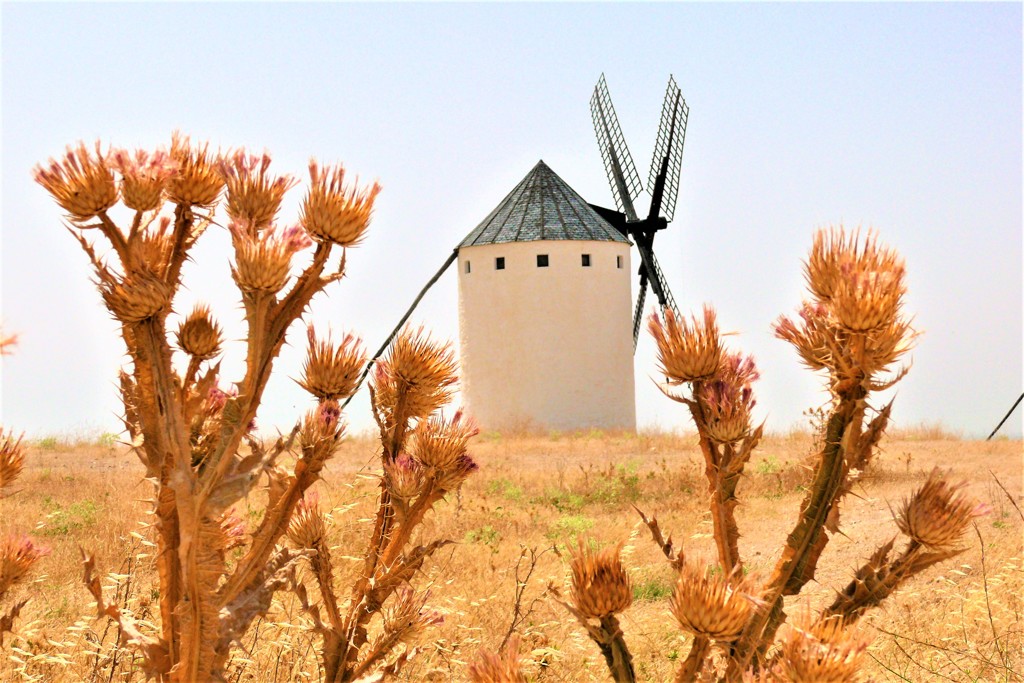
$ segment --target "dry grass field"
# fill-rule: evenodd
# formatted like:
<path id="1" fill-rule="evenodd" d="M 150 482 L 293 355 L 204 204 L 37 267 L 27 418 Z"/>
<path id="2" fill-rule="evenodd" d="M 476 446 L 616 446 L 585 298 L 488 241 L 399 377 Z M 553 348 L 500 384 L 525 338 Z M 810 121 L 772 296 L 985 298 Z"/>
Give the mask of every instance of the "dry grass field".
<path id="1" fill-rule="evenodd" d="M 462 680 L 481 646 L 494 650 L 514 631 L 531 681 L 607 681 L 608 672 L 597 649 L 552 594 L 567 594 L 568 548 L 579 536 L 599 546 L 626 541 L 625 562 L 632 570 L 634 605 L 621 617 L 640 680 L 669 681 L 689 645 L 668 610 L 673 585 L 672 570 L 640 522 L 634 506 L 657 517 L 690 557 L 715 562 L 701 457 L 693 434 L 481 434 L 470 449 L 482 469 L 428 519 L 419 533 L 455 540 L 425 564 L 423 582 L 431 584 L 428 604 L 442 613 L 445 621 L 424 639 L 422 652 L 401 674 L 405 680 Z M 842 505 L 843 531 L 826 549 L 815 580 L 799 598 L 817 609 L 849 581 L 857 563 L 896 532 L 891 511 L 936 467 L 969 484 L 969 493 L 993 509 L 968 536 L 964 554 L 925 572 L 865 619 L 874 636 L 868 674 L 876 681 L 1024 681 L 1024 549 L 1022 545 L 1022 445 L 1020 441 L 965 442 L 933 428 L 894 433 L 882 441 L 882 453 Z M 118 647 L 115 627 L 93 617 L 94 604 L 81 581 L 80 546 L 95 554 L 109 595 L 134 613 L 144 627 L 154 616 L 157 591 L 145 521 L 151 489 L 135 456 L 109 441 L 88 444 L 48 438 L 31 446 L 17 495 L 0 502 L 0 531 L 35 528 L 34 537 L 52 552 L 39 563 L 35 581 L 19 590 L 31 598 L 2 652 L 0 680 L 81 681 L 143 680 L 130 653 Z M 750 573 L 768 573 L 796 515 L 808 474 L 802 464 L 814 444 L 807 433 L 768 436 L 755 454 L 740 485 L 740 549 Z M 366 436 L 348 439 L 316 487 L 333 522 L 330 536 L 338 563 L 349 562 L 354 573 L 376 505 L 380 445 Z M 280 592 L 268 619 L 257 621 L 229 666 L 232 681 L 319 680 L 315 641 L 290 592 Z M 262 502 L 243 502 L 242 518 L 258 516 Z"/>

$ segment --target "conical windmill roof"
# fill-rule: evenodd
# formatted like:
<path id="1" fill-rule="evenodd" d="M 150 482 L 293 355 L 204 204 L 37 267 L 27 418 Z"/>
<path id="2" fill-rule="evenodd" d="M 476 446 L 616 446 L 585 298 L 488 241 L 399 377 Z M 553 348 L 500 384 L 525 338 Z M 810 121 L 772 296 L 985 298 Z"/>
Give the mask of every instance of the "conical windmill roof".
<path id="1" fill-rule="evenodd" d="M 597 214 L 584 199 L 541 160 L 483 221 L 459 244 L 459 248 L 480 245 L 541 240 L 580 240 L 628 242 L 626 238 Z"/>

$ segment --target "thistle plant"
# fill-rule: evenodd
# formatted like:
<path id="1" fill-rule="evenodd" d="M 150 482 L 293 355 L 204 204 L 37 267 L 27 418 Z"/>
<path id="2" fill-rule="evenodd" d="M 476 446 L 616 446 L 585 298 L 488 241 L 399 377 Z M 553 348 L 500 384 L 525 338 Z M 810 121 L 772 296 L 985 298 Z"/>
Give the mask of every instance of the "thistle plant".
<path id="1" fill-rule="evenodd" d="M 407 648 L 389 663 L 385 661 L 400 644 L 412 645 L 424 629 L 440 622 L 441 616 L 425 606 L 426 594 L 418 593 L 409 584 L 428 557 L 451 541 L 440 539 L 414 542 L 416 530 L 434 506 L 457 488 L 478 468 L 468 453 L 468 441 L 478 433 L 475 424 L 460 412 L 446 419 L 440 409 L 449 403 L 456 378 L 456 365 L 451 347 L 434 342 L 420 330 L 403 330 L 385 356 L 376 364 L 370 386 L 373 413 L 379 429 L 381 452 L 380 498 L 361 571 L 344 601 L 339 598 L 331 549 L 326 540 L 328 525 L 316 497 L 308 494 L 300 502 L 288 530 L 289 540 L 307 555 L 309 571 L 319 593 L 319 600 L 312 599 L 305 582 L 293 577 L 292 587 L 322 640 L 321 663 L 327 683 L 356 681 L 379 668 L 386 674 L 395 673 L 416 650 Z M 346 392 L 338 390 L 354 385 L 359 365 L 321 371 L 324 361 L 336 355 L 310 336 L 311 349 L 302 385 L 328 402 Z M 379 613 L 379 625 L 371 624 Z"/>
<path id="2" fill-rule="evenodd" d="M 832 534 L 840 532 L 840 503 L 873 458 L 891 416 L 892 402 L 874 408 L 872 396 L 897 384 L 908 370 L 897 365 L 918 336 L 903 313 L 905 267 L 898 255 L 873 236 L 836 229 L 818 231 L 804 268 L 811 299 L 803 303 L 796 318 L 782 316 L 773 325 L 776 336 L 794 346 L 806 367 L 825 375 L 831 402 L 805 497 L 776 564 L 765 581 L 744 575 L 735 514 L 738 485 L 764 426 L 752 424 L 753 384 L 759 376 L 753 359 L 723 347 L 714 310 L 706 306 L 700 318 L 680 319 L 667 309 L 664 321 L 653 315 L 649 328 L 657 344 L 664 394 L 687 407 L 695 425 L 704 461 L 719 571 L 713 573 L 687 559 L 662 532 L 656 519 L 640 513 L 652 536 L 679 575 L 670 609 L 682 629 L 693 637 L 688 655 L 680 666 L 676 680 L 856 680 L 865 645 L 852 629 L 867 609 L 880 603 L 912 576 L 961 552 L 960 540 L 973 519 L 986 511 L 935 473 L 896 513 L 896 524 L 907 540 L 901 552 L 894 552 L 896 537 L 877 548 L 828 608 L 789 627 L 779 647 L 773 648 L 779 628 L 786 620 L 785 597 L 796 596 L 815 575 L 817 563 Z M 634 681 L 631 671 L 608 664 L 616 681 Z M 709 656 L 713 647 L 721 648 L 723 664 L 717 667 Z M 581 602 L 569 609 L 579 618 Z M 591 637 L 600 644 L 600 638 L 588 627 Z"/>
<path id="3" fill-rule="evenodd" d="M 241 150 L 223 156 L 176 134 L 168 150 L 130 152 L 78 145 L 35 171 L 35 178 L 67 214 L 67 229 L 86 253 L 104 304 L 119 325 L 130 363 L 120 376 L 125 426 L 154 491 L 155 562 L 159 581 L 159 633 L 136 627 L 129 614 L 104 600 L 92 557 L 84 557 L 85 580 L 97 603 L 97 611 L 117 621 L 124 642 L 138 651 L 144 673 L 161 681 L 207 681 L 221 678 L 231 650 L 257 616 L 268 611 L 274 592 L 285 587 L 292 565 L 307 552 L 288 548 L 283 541 L 298 505 L 334 453 L 344 430 L 338 403 L 356 387 L 347 377 L 367 360 L 361 346 L 349 340 L 339 346 L 312 344 L 304 382 L 319 402 L 291 432 L 269 443 L 254 435 L 254 420 L 288 329 L 303 315 L 314 296 L 344 276 L 347 249 L 359 243 L 366 233 L 379 186 L 359 187 L 347 180 L 344 168 L 309 162 L 310 183 L 297 225 L 282 225 L 277 219 L 283 197 L 298 181 L 271 173 L 269 155 L 251 155 Z M 216 207 L 223 207 L 234 255 L 231 274 L 244 308 L 245 375 L 229 386 L 220 377 L 223 331 L 207 306 L 197 306 L 175 327 L 171 321 L 186 259 L 214 221 Z M 265 489 L 267 503 L 257 527 L 246 530 L 231 508 L 257 488 Z M 118 225 L 112 212 L 119 203 L 129 218 Z"/>

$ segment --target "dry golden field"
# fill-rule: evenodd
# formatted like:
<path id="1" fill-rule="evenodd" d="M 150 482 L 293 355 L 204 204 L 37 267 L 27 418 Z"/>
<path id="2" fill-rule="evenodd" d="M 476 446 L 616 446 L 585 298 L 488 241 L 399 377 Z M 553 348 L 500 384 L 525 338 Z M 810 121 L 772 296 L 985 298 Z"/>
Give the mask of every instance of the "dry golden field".
<path id="1" fill-rule="evenodd" d="M 466 482 L 459 497 L 442 504 L 420 530 L 421 535 L 455 540 L 429 560 L 421 586 L 431 582 L 429 605 L 443 613 L 445 621 L 423 640 L 423 651 L 401 674 L 407 680 L 465 680 L 467 666 L 482 646 L 495 650 L 514 630 L 530 681 L 604 681 L 609 675 L 597 648 L 553 597 L 553 590 L 566 594 L 567 546 L 580 536 L 601 546 L 626 541 L 625 563 L 632 568 L 634 603 L 621 620 L 641 680 L 668 681 L 689 645 L 668 610 L 673 584 L 672 570 L 640 522 L 634 506 L 657 517 L 691 558 L 714 558 L 700 452 L 692 434 L 489 434 L 477 436 L 470 451 L 482 469 Z M 969 484 L 970 493 L 993 509 L 968 535 L 965 553 L 924 573 L 865 619 L 874 634 L 869 670 L 872 680 L 1024 681 L 1024 549 L 1022 545 L 1022 445 L 1020 441 L 964 442 L 935 429 L 895 432 L 884 440 L 882 453 L 842 505 L 843 533 L 828 544 L 814 583 L 800 597 L 818 608 L 849 581 L 856 566 L 896 532 L 890 511 L 936 467 Z M 145 523 L 151 489 L 137 460 L 121 446 L 48 439 L 32 445 L 17 495 L 0 502 L 0 531 L 35 528 L 34 537 L 52 552 L 39 563 L 35 581 L 19 590 L 32 598 L 2 649 L 0 680 L 141 680 L 130 655 L 117 647 L 115 627 L 93 617 L 93 603 L 81 580 L 80 546 L 95 554 L 108 591 L 143 622 L 154 618 L 156 590 Z M 739 487 L 740 550 L 750 573 L 764 573 L 771 568 L 798 510 L 807 473 L 801 463 L 812 449 L 811 435 L 797 433 L 767 437 L 755 454 Z M 367 436 L 348 439 L 316 487 L 333 521 L 332 538 L 338 562 L 358 561 L 376 505 L 379 445 Z M 268 619 L 256 622 L 232 661 L 230 681 L 319 680 L 314 640 L 290 593 L 280 593 Z M 263 506 L 254 499 L 241 516 L 256 516 Z"/>

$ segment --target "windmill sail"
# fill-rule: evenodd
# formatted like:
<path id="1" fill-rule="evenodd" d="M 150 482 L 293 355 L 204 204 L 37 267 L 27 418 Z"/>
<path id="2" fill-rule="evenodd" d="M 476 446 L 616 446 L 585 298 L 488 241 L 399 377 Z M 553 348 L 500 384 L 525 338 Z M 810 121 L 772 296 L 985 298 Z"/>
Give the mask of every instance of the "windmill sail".
<path id="1" fill-rule="evenodd" d="M 642 182 L 633 162 L 620 127 L 607 87 L 604 75 L 602 74 L 591 98 L 591 111 L 598 144 L 618 210 L 626 214 L 628 220 L 636 222 L 637 216 L 632 202 L 643 190 Z"/>
<path id="2" fill-rule="evenodd" d="M 646 291 L 648 281 L 658 300 L 659 306 L 663 311 L 667 308 L 671 308 L 678 318 L 679 310 L 660 265 L 652 250 L 646 245 L 638 241 L 637 246 L 643 265 L 641 269 L 640 288 L 634 313 L 633 326 L 634 348 L 635 350 L 642 321 Z"/>
<path id="3" fill-rule="evenodd" d="M 651 218 L 656 217 L 659 211 L 670 222 L 673 218 L 678 192 L 684 143 L 689 109 L 674 78 L 670 76 L 662 111 L 658 134 L 649 174 L 648 189 L 652 193 Z"/>
<path id="4" fill-rule="evenodd" d="M 645 275 L 641 275 L 639 291 L 633 317 L 633 347 L 635 352 L 643 317 L 647 286 L 647 280 Z"/>

